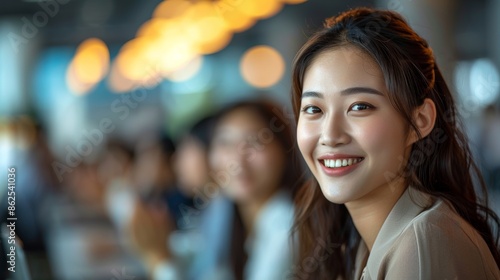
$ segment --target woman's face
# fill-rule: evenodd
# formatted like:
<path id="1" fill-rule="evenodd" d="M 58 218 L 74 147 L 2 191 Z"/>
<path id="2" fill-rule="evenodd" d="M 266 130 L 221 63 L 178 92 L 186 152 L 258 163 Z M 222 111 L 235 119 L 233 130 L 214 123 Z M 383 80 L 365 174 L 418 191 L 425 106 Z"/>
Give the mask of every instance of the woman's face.
<path id="1" fill-rule="evenodd" d="M 406 126 L 402 118 L 390 103 L 381 70 L 371 57 L 354 47 L 340 47 L 318 54 L 305 73 L 297 132 L 297 139 L 299 148 L 309 167 L 319 183 L 325 197 L 332 202 L 342 204 L 369 198 L 388 191 L 394 193 L 392 178 L 398 173 L 409 151 L 411 143 L 408 143 L 405 131 Z"/>
<path id="2" fill-rule="evenodd" d="M 217 126 L 210 155 L 210 164 L 213 171 L 212 178 L 224 191 L 228 196 L 238 202 L 261 202 L 270 197 L 280 185 L 284 171 L 285 161 L 284 150 L 269 127 L 256 112 L 248 108 L 239 108 L 229 113 L 220 120 Z"/>
<path id="3" fill-rule="evenodd" d="M 174 166 L 180 186 L 186 194 L 193 195 L 200 189 L 206 185 L 209 181 L 209 171 L 207 159 L 207 151 L 200 141 L 193 137 L 188 136 L 183 138 L 182 142 L 178 148 L 174 157 Z"/>

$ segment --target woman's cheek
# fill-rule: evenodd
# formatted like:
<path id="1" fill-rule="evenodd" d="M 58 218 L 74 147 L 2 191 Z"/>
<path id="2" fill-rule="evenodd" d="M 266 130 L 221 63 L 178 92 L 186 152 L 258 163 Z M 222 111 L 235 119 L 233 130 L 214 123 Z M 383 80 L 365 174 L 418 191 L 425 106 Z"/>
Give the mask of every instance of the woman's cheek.
<path id="1" fill-rule="evenodd" d="M 318 138 L 321 133 L 319 125 L 314 123 L 301 121 L 299 120 L 297 131 L 297 140 L 299 148 L 302 154 L 307 161 L 311 155 L 315 147 L 317 144 Z"/>
<path id="2" fill-rule="evenodd" d="M 358 127 L 357 140 L 362 149 L 369 155 L 377 159 L 379 163 L 385 162 L 390 165 L 389 169 L 393 169 L 392 166 L 396 164 L 398 158 L 403 155 L 404 152 L 402 144 L 402 139 L 403 135 L 402 130 L 394 121 L 390 121 L 386 119 L 376 119 L 365 125 Z"/>
<path id="3" fill-rule="evenodd" d="M 373 151 L 374 149 L 383 148 L 384 144 L 386 144 L 386 140 L 384 136 L 387 132 L 384 126 L 377 122 L 373 122 L 368 123 L 368 122 L 361 125 L 353 126 L 352 137 L 360 144 L 361 148 L 365 149 L 365 152 Z"/>
<path id="4" fill-rule="evenodd" d="M 255 150 L 252 160 L 249 162 L 255 167 L 253 168 L 262 172 L 266 172 L 277 167 L 275 166 L 283 164 L 280 160 L 281 154 L 275 152 L 275 147 L 270 144 L 264 144 L 259 150 Z"/>
<path id="5" fill-rule="evenodd" d="M 220 171 L 224 169 L 226 164 L 226 155 L 222 150 L 218 148 L 214 148 L 210 155 L 209 159 L 210 167 L 213 171 Z"/>

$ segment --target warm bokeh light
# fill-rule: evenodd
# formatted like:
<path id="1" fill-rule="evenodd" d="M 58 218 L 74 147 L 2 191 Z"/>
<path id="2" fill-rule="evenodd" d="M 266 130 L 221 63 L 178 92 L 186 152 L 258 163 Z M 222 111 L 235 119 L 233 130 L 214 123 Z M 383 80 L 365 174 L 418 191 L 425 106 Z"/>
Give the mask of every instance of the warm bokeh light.
<path id="1" fill-rule="evenodd" d="M 189 22 L 184 18 L 176 19 L 153 19 L 144 24 L 138 32 L 138 37 L 126 44 L 129 44 L 136 40 L 140 41 L 141 46 L 133 47 L 138 53 L 131 56 L 134 60 L 143 59 L 143 66 L 139 66 L 140 70 L 145 65 L 150 69 L 152 68 L 160 72 L 164 77 L 183 66 L 195 57 L 198 53 L 197 48 L 190 38 L 187 34 Z M 146 73 L 144 69 L 137 71 L 138 69 L 123 69 L 122 72 L 129 78 L 135 80 L 144 80 L 144 76 L 151 73 Z M 133 68 L 120 63 L 120 69 L 125 68 Z M 125 48 L 120 53 L 125 52 Z"/>
<path id="2" fill-rule="evenodd" d="M 110 73 L 108 77 L 108 85 L 111 90 L 116 93 L 124 93 L 129 91 L 133 89 L 134 85 L 134 81 L 131 80 L 125 77 L 117 65 L 116 59 L 111 68 L 111 69 Z"/>
<path id="3" fill-rule="evenodd" d="M 249 16 L 241 11 L 237 9 L 230 9 L 226 10 L 220 10 L 220 16 L 227 26 L 227 28 L 233 32 L 241 32 L 247 30 L 255 24 L 256 20 L 255 18 Z"/>
<path id="4" fill-rule="evenodd" d="M 279 52 L 273 48 L 268 46 L 257 46 L 250 49 L 244 54 L 240 63 L 240 70 L 243 77 L 250 85 L 260 88 L 266 88 L 275 85 L 283 77 L 285 70 L 285 62 Z"/>
<path id="5" fill-rule="evenodd" d="M 232 37 L 232 33 L 228 31 L 226 25 L 222 19 L 218 17 L 203 17 L 194 24 L 189 28 L 187 34 L 199 54 L 209 54 L 214 53 L 222 49 L 228 45 Z"/>
<path id="6" fill-rule="evenodd" d="M 104 75 L 107 70 L 107 63 L 105 60 L 109 61 L 109 56 L 108 58 L 102 57 L 100 53 L 96 50 L 87 49 L 77 53 L 73 61 L 74 72 L 77 78 L 84 83 L 95 83 L 99 81 Z"/>
<path id="7" fill-rule="evenodd" d="M 171 73 L 167 76 L 168 79 L 175 82 L 179 82 L 186 81 L 195 76 L 200 70 L 203 64 L 203 57 L 201 56 L 197 56 L 183 67 Z"/>
<path id="8" fill-rule="evenodd" d="M 173 18 L 181 16 L 191 8 L 193 4 L 190 2 L 186 0 L 167 0 L 162 2 L 156 7 L 156 8 L 153 14 L 153 18 Z"/>
<path id="9" fill-rule="evenodd" d="M 95 38 L 90 38 L 81 43 L 77 49 L 76 53 L 67 70 L 67 82 L 70 89 L 77 94 L 82 94 L 87 92 L 100 81 L 101 81 L 108 72 L 110 60 L 109 56 L 109 51 L 106 45 L 102 40 Z"/>
<path id="10" fill-rule="evenodd" d="M 124 76 L 124 77 L 133 81 L 141 81 L 146 77 L 151 75 L 156 71 L 154 64 L 156 60 L 157 53 L 151 40 L 149 37 L 141 37 L 130 41 L 123 46 L 119 54 L 116 58 L 117 67 Z"/>
<path id="11" fill-rule="evenodd" d="M 226 46 L 230 41 L 232 37 L 232 32 L 228 29 L 226 24 L 224 21 L 219 15 L 214 5 L 210 2 L 197 2 L 185 16 L 184 19 L 186 33 L 183 39 L 192 42 L 193 46 L 198 54 L 209 54 L 217 52 Z"/>
<path id="12" fill-rule="evenodd" d="M 272 16 L 279 12 L 283 6 L 283 2 L 279 0 L 246 0 L 241 2 L 241 4 L 233 6 L 237 9 L 241 11 L 247 15 L 247 16 L 259 19 L 267 18 Z"/>
<path id="13" fill-rule="evenodd" d="M 158 69 L 165 78 L 171 73 L 176 70 L 182 67 L 188 63 L 197 55 L 192 44 L 187 40 L 171 40 L 165 39 L 158 43 L 158 49 L 160 50 L 160 54 L 157 58 L 156 65 Z"/>
<path id="14" fill-rule="evenodd" d="M 138 31 L 135 38 L 124 45 L 116 58 L 109 79 L 110 88 L 117 92 L 122 92 L 132 89 L 130 84 L 151 86 L 158 83 L 158 76 L 175 81 L 183 81 L 196 74 L 202 62 L 200 55 L 206 55 L 215 53 L 225 48 L 232 41 L 233 33 L 245 31 L 254 25 L 257 20 L 273 16 L 280 11 L 284 3 L 295 4 L 305 2 L 305 0 L 243 0 L 239 1 L 229 0 L 203 1 L 173 0 L 166 0 L 159 3 L 154 12 L 151 19 L 143 24 Z M 279 81 L 284 71 L 284 62 L 279 53 L 271 49 L 257 49 L 246 54 L 241 66 L 243 76 L 251 84 L 257 87 L 268 87 Z"/>
<path id="15" fill-rule="evenodd" d="M 84 94 L 89 92 L 93 87 L 93 85 L 89 83 L 84 83 L 78 79 L 76 74 L 75 73 L 74 68 L 75 68 L 72 62 L 71 62 L 66 73 L 66 82 L 68 86 L 68 87 L 74 95 L 84 95 Z"/>
<path id="16" fill-rule="evenodd" d="M 170 19 L 154 18 L 150 20 L 149 20 L 142 24 L 136 34 L 137 37 L 143 37 L 150 36 L 148 37 L 162 36 L 162 34 L 167 33 L 172 29 L 176 28 L 175 21 L 176 20 Z"/>

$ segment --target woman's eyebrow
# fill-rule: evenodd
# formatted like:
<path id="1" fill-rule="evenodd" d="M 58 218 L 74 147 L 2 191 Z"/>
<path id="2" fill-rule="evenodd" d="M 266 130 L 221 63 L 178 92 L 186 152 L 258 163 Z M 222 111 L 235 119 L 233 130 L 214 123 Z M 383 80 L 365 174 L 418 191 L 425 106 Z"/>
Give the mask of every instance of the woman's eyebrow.
<path id="1" fill-rule="evenodd" d="M 340 92 L 341 95 L 347 95 L 365 93 L 374 94 L 383 96 L 385 95 L 381 92 L 373 88 L 367 87 L 350 87 L 352 88 L 347 88 L 341 91 Z M 306 91 L 302 93 L 301 98 L 312 97 L 320 98 L 324 98 L 323 94 L 315 91 Z"/>
<path id="2" fill-rule="evenodd" d="M 380 95 L 384 96 L 385 95 L 381 92 L 373 88 L 367 87 L 350 87 L 352 88 L 348 88 L 341 91 L 341 95 L 347 95 L 359 93 L 368 93 L 373 94 Z"/>
<path id="3" fill-rule="evenodd" d="M 323 98 L 323 94 L 318 92 L 312 91 L 307 91 L 302 93 L 301 98 L 311 97 L 322 98 Z"/>

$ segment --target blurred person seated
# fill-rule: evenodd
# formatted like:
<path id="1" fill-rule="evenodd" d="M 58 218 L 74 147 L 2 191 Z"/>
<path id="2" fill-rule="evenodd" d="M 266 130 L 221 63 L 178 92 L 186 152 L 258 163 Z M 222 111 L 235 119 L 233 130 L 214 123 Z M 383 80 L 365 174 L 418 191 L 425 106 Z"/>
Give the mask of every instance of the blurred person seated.
<path id="1" fill-rule="evenodd" d="M 179 263 L 179 258 L 174 254 L 166 240 L 172 228 L 158 215 L 139 211 L 135 213 L 131 227 L 131 236 L 136 247 L 143 255 L 153 279 L 248 279 L 269 280 L 280 279 L 291 269 L 293 248 L 291 244 L 290 235 L 294 211 L 291 199 L 291 191 L 294 186 L 300 185 L 302 174 L 296 158 L 295 147 L 290 128 L 279 107 L 267 101 L 248 101 L 235 104 L 222 110 L 217 117 L 209 154 L 211 183 L 205 184 L 196 197 L 193 211 L 204 209 L 201 218 L 197 245 L 192 261 L 186 266 Z"/>
<path id="2" fill-rule="evenodd" d="M 117 139 L 109 139 L 106 143 L 106 147 L 102 154 L 102 157 L 99 164 L 99 176 L 105 190 L 105 203 L 107 212 L 113 223 L 118 230 L 123 232 L 125 227 L 132 216 L 133 208 L 136 198 L 136 189 L 133 175 L 134 167 L 134 161 L 136 157 L 133 149 L 127 144 Z"/>
<path id="3" fill-rule="evenodd" d="M 201 119 L 192 126 L 190 130 L 181 137 L 177 145 L 177 150 L 174 155 L 174 168 L 176 176 L 176 185 L 182 193 L 191 199 L 190 203 L 179 205 L 180 218 L 177 222 L 180 228 L 184 229 L 197 228 L 198 222 L 201 211 L 200 207 L 195 207 L 194 203 L 200 203 L 195 201 L 198 197 L 203 195 L 202 192 L 206 186 L 213 183 L 210 177 L 210 170 L 208 160 L 208 153 L 215 122 L 214 116 L 208 116 Z"/>
<path id="4" fill-rule="evenodd" d="M 136 145 L 137 157 L 134 169 L 134 179 L 138 194 L 141 200 L 145 203 L 151 205 L 155 205 L 158 207 L 166 207 L 175 222 L 177 228 L 177 221 L 181 214 L 178 209 L 178 205 L 191 203 L 190 198 L 182 193 L 175 184 L 175 174 L 173 168 L 173 155 L 176 149 L 175 145 L 171 138 L 165 134 L 159 136 L 145 137 Z"/>
<path id="5" fill-rule="evenodd" d="M 145 199 L 157 196 L 173 187 L 175 179 L 172 166 L 172 156 L 175 151 L 175 146 L 170 137 L 165 134 L 158 135 L 154 134 L 142 138 L 135 146 L 136 158 L 134 166 L 133 174 L 138 193 Z"/>
<path id="6" fill-rule="evenodd" d="M 172 170 L 165 164 L 158 165 L 144 157 L 144 165 L 137 168 L 137 172 L 141 182 L 153 181 L 152 179 L 170 177 L 171 172 L 175 173 L 176 184 L 164 188 L 164 204 L 152 203 L 151 195 L 147 200 L 138 201 L 135 205 L 134 216 L 129 228 L 132 242 L 150 270 L 152 270 L 151 264 L 176 254 L 177 267 L 184 270 L 192 260 L 197 243 L 199 232 L 198 227 L 200 214 L 203 210 L 193 204 L 202 188 L 210 182 L 208 162 L 208 152 L 214 120 L 210 116 L 197 121 L 177 142 L 175 152 L 172 157 Z M 163 160 L 168 159 L 167 148 L 171 146 L 170 142 L 163 140 Z M 146 149 L 154 156 L 161 155 L 160 151 L 150 144 Z M 153 180 L 160 183 L 162 180 Z M 149 193 L 158 193 L 157 190 Z M 149 165 L 154 167 L 145 168 Z M 168 245 L 166 239 L 170 240 Z"/>
<path id="7" fill-rule="evenodd" d="M 143 279 L 144 271 L 138 260 L 123 245 L 120 238 L 122 230 L 120 228 L 132 214 L 127 214 L 128 208 L 133 205 L 125 199 L 120 199 L 120 195 L 132 193 L 131 172 L 134 156 L 133 151 L 124 141 L 114 139 L 106 141 L 105 147 L 98 147 L 95 152 L 87 156 L 67 174 L 63 182 L 62 193 L 58 196 L 53 198 L 48 216 L 50 228 L 49 239 L 52 265 L 56 279 L 111 279 L 117 274 L 133 275 L 138 279 Z"/>

